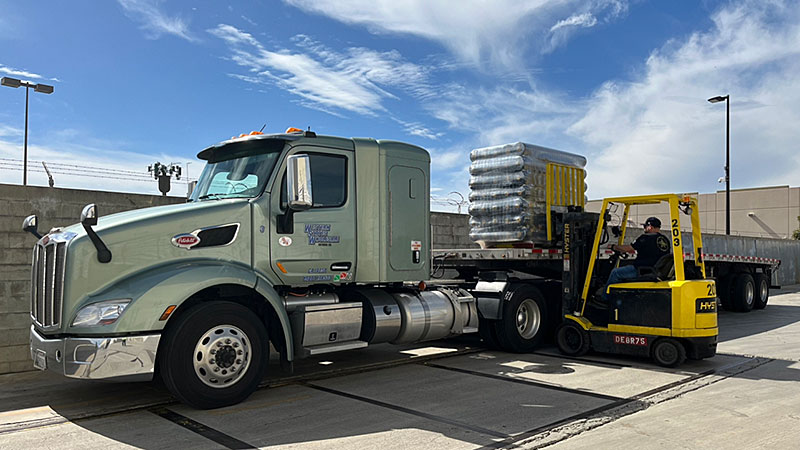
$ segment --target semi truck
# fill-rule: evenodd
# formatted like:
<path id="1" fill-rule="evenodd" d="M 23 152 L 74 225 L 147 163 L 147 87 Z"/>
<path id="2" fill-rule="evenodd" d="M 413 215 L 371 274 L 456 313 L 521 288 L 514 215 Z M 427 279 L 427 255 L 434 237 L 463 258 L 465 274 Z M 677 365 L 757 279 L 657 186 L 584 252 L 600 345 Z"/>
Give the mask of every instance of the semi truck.
<path id="1" fill-rule="evenodd" d="M 579 305 L 591 300 L 604 283 L 600 269 L 587 278 L 589 261 L 603 258 L 600 229 L 608 229 L 600 214 L 583 211 L 583 184 L 548 183 L 548 196 L 575 201 L 553 205 L 548 215 L 549 247 L 474 250 L 453 250 L 444 255 L 431 253 L 429 152 L 419 147 L 395 141 L 326 136 L 291 128 L 284 133 L 243 135 L 204 149 L 197 156 L 207 163 L 188 202 L 103 216 L 95 203 L 83 208 L 79 223 L 39 234 L 36 215 L 26 218 L 22 228 L 38 237 L 32 254 L 30 351 L 35 367 L 79 379 L 120 381 L 151 380 L 158 375 L 178 400 L 198 408 L 214 408 L 239 403 L 254 391 L 266 372 L 271 347 L 278 351 L 281 370 L 292 372 L 294 360 L 314 355 L 355 349 L 381 343 L 406 344 L 475 333 L 507 352 L 529 352 L 537 347 L 545 335 L 566 323 L 584 324 Z M 695 302 L 714 299 L 713 280 L 704 277 L 702 245 L 692 244 L 700 277 L 684 276 L 683 252 L 676 250 L 672 279 L 653 279 L 668 302 L 685 305 L 685 315 L 657 327 L 605 324 L 606 344 L 592 341 L 599 351 L 623 351 L 635 347 L 635 354 L 649 355 L 665 338 L 677 343 L 691 357 L 711 357 L 716 345 L 716 310 L 695 310 Z M 431 282 L 431 273 L 446 263 L 460 275 L 452 282 Z M 692 341 L 689 328 L 701 329 L 702 341 Z M 565 343 L 574 343 L 575 333 L 564 332 Z M 694 200 L 669 197 L 687 207 Z M 684 244 L 679 234 L 675 250 Z"/>

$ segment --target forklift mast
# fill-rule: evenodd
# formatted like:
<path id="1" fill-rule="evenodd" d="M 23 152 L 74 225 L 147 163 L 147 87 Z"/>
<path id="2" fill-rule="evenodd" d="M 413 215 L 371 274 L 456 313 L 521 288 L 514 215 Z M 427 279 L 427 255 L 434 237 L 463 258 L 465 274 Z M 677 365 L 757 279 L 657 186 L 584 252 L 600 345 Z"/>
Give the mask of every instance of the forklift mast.
<path id="1" fill-rule="evenodd" d="M 596 213 L 578 212 L 570 212 L 563 215 L 563 245 L 562 249 L 563 257 L 562 292 L 562 316 L 580 311 L 581 294 L 585 278 L 587 276 L 594 238 L 600 215 Z"/>

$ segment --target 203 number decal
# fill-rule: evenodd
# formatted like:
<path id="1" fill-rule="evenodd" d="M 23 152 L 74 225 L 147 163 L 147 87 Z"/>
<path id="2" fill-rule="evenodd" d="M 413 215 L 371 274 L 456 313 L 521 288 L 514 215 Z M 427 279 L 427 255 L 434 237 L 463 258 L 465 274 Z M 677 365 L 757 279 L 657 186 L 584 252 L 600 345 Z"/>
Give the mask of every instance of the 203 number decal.
<path id="1" fill-rule="evenodd" d="M 716 297 L 716 292 L 715 283 L 711 283 L 707 284 L 708 294 L 706 294 L 710 297 Z"/>
<path id="2" fill-rule="evenodd" d="M 676 247 L 680 247 L 681 245 L 680 234 L 680 228 L 678 219 L 672 219 L 672 226 L 673 246 Z"/>

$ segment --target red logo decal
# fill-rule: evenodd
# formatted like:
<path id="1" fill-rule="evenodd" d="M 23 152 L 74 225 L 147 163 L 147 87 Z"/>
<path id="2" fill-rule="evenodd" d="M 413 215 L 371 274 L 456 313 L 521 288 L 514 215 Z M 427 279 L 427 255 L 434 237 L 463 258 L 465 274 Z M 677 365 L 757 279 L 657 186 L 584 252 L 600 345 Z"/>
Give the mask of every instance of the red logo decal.
<path id="1" fill-rule="evenodd" d="M 199 237 L 191 234 L 184 234 L 173 237 L 172 242 L 175 246 L 182 248 L 186 248 L 188 249 L 198 244 L 200 241 Z"/>

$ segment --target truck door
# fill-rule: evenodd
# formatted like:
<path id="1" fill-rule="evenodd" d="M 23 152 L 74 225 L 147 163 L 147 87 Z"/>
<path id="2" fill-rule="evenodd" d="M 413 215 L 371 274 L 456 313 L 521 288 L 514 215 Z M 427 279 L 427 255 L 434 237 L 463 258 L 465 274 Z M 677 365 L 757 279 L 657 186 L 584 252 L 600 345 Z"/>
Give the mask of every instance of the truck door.
<path id="1" fill-rule="evenodd" d="M 293 216 L 293 228 L 286 233 L 278 233 L 277 221 L 286 211 L 286 164 L 284 160 L 276 180 L 271 201 L 272 221 L 270 244 L 272 268 L 282 283 L 295 286 L 302 285 L 351 282 L 355 279 L 356 263 L 355 206 L 355 173 L 353 151 L 307 146 L 297 146 L 286 155 L 307 154 L 310 159 L 312 184 L 313 207 L 305 211 L 295 212 Z"/>

